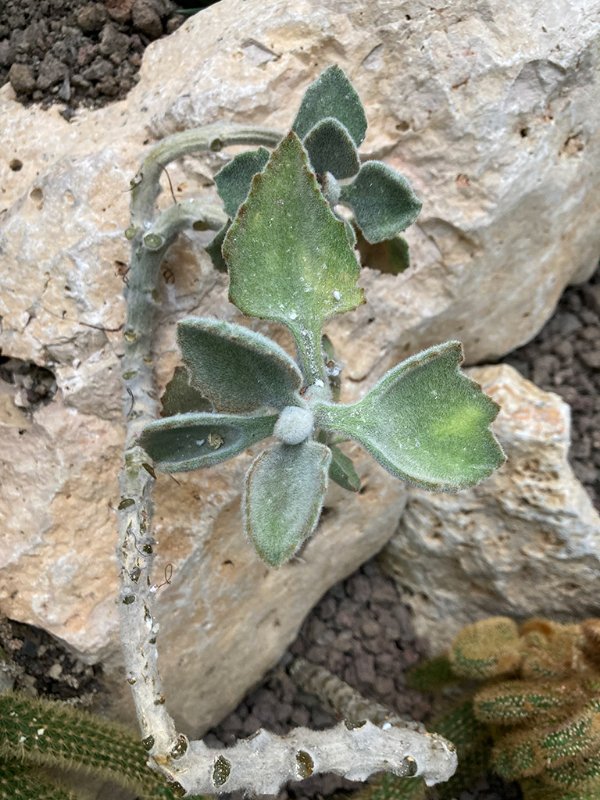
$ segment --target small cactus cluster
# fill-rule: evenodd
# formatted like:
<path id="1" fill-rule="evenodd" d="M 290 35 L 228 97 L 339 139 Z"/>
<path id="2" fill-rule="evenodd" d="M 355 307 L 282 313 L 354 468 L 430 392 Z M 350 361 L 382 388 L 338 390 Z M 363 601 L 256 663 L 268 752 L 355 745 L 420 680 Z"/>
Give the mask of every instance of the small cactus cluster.
<path id="1" fill-rule="evenodd" d="M 147 752 L 137 738 L 126 728 L 60 702 L 33 698 L 23 694 L 7 692 L 0 694 L 0 800 L 77 800 L 79 794 L 56 782 L 54 769 L 72 773 L 86 773 L 104 778 L 131 790 L 133 796 L 156 799 L 175 800 L 176 795 L 168 785 L 165 779 L 147 766 Z M 53 770 L 52 774 L 45 774 L 48 767 Z"/>
<path id="2" fill-rule="evenodd" d="M 506 780 L 519 780 L 526 800 L 579 800 L 600 797 L 600 620 L 588 620 L 580 624 L 564 625 L 534 618 L 518 628 L 510 619 L 496 618 L 472 625 L 462 631 L 454 642 L 450 657 L 453 672 L 460 677 L 489 679 L 475 695 L 473 703 L 474 714 L 479 721 L 490 726 L 494 742 L 491 759 L 492 769 Z"/>
<path id="3" fill-rule="evenodd" d="M 525 800 L 600 800 L 600 619 L 591 619 L 578 624 L 561 624 L 542 619 L 532 619 L 519 626 L 509 618 L 495 617 L 465 627 L 456 637 L 446 657 L 433 660 L 415 671 L 412 683 L 423 689 L 432 689 L 450 681 L 483 682 L 469 699 L 431 723 L 430 728 L 452 740 L 457 747 L 459 758 L 458 772 L 448 783 L 436 788 L 436 797 L 452 798 L 488 769 L 509 781 L 518 780 Z M 386 775 L 357 794 L 355 800 L 420 800 L 429 796 L 423 781 L 405 782 Z"/>

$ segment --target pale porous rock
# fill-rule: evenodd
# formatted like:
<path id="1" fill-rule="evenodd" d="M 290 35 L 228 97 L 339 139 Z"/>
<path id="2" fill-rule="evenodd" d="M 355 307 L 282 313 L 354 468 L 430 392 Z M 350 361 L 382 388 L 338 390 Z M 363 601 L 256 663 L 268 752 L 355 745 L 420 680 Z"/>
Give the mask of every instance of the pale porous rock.
<path id="1" fill-rule="evenodd" d="M 0 561 L 0 609 L 7 615 L 48 629 L 88 659 L 118 665 L 114 507 L 122 436 L 119 376 L 120 343 L 128 245 L 122 234 L 128 220 L 129 184 L 145 146 L 168 133 L 221 119 L 287 128 L 306 86 L 324 67 L 336 62 L 347 71 L 364 100 L 371 125 L 362 153 L 383 158 L 407 174 L 425 202 L 419 225 L 408 231 L 414 268 L 396 278 L 363 272 L 369 303 L 331 326 L 333 340 L 347 366 L 346 398 L 356 398 L 381 372 L 405 355 L 442 338 L 462 338 L 470 361 L 505 352 L 533 335 L 550 314 L 564 285 L 589 273 L 600 250 L 598 183 L 600 135 L 597 74 L 600 0 L 561 2 L 371 2 L 248 0 L 222 0 L 146 51 L 139 84 L 125 101 L 97 111 L 81 110 L 69 124 L 54 109 L 22 108 L 7 85 L 0 92 L 1 327 L 1 354 L 52 369 L 59 388 L 53 400 L 21 410 L 11 386 L 0 395 L 2 557 Z M 383 544 L 403 506 L 404 488 L 365 460 L 358 467 L 368 476 L 369 492 L 336 505 L 302 561 L 266 576 L 242 537 L 234 513 L 248 456 L 213 472 L 160 480 L 157 499 L 161 568 L 174 564 L 174 581 L 160 590 L 164 647 L 161 661 L 175 712 L 192 725 L 213 723 L 274 663 L 317 596 Z M 162 386 L 175 362 L 174 325 L 179 316 L 195 313 L 240 319 L 227 301 L 226 282 L 200 253 L 201 233 L 182 238 L 167 259 L 156 353 Z M 215 154 L 168 169 L 176 197 L 205 186 L 226 156 Z M 164 191 L 161 204 L 173 202 Z"/>
<path id="2" fill-rule="evenodd" d="M 502 614 L 520 618 L 540 615 L 560 619 L 579 619 L 600 614 L 598 579 L 600 572 L 600 517 L 567 462 L 570 439 L 570 408 L 558 395 L 540 390 L 507 365 L 476 368 L 469 372 L 502 407 L 493 427 L 506 452 L 508 462 L 482 485 L 450 496 L 412 489 L 398 530 L 384 552 L 384 563 L 406 591 L 406 598 L 415 612 L 417 632 L 429 638 L 433 649 L 441 649 L 463 625 L 486 616 Z"/>

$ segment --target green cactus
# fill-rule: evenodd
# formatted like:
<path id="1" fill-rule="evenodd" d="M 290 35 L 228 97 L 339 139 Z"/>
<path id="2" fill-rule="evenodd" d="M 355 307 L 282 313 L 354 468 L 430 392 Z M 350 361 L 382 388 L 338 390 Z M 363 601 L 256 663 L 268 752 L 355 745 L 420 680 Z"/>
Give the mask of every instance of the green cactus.
<path id="1" fill-rule="evenodd" d="M 462 705 L 432 721 L 429 727 L 453 741 L 458 750 L 459 768 L 452 780 L 436 789 L 436 797 L 453 798 L 489 768 L 505 779 L 519 781 L 525 800 L 600 800 L 600 620 L 587 620 L 580 624 L 565 625 L 542 619 L 531 619 L 519 627 L 509 618 L 497 617 L 480 621 L 460 631 L 445 657 L 435 659 L 413 671 L 413 684 L 426 691 L 454 680 L 485 681 Z M 408 784 L 390 775 L 385 775 L 355 795 L 355 800 L 423 800 L 429 796 L 424 784 Z"/>
<path id="2" fill-rule="evenodd" d="M 147 752 L 140 741 L 126 728 L 60 702 L 33 698 L 23 694 L 8 692 L 0 694 L 0 800 L 76 800 L 77 795 L 43 774 L 43 769 L 56 768 L 68 772 L 84 772 L 105 778 L 145 798 L 173 800 L 178 796 L 169 787 L 165 779 L 147 766 Z"/>

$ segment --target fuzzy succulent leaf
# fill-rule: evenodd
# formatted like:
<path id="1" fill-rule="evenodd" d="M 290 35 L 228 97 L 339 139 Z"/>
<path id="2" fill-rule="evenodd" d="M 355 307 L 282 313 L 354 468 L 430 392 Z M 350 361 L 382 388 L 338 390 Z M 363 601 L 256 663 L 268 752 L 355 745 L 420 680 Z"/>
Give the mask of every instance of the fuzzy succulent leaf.
<path id="1" fill-rule="evenodd" d="M 199 413 L 187 413 L 155 421 L 145 427 L 140 437 L 139 443 L 150 456 L 158 469 L 164 472 L 188 471 L 211 466 L 229 459 L 237 455 L 253 444 L 271 435 L 277 419 L 277 415 L 263 416 L 243 416 L 223 414 Z"/>
<path id="2" fill-rule="evenodd" d="M 502 450 L 488 427 L 498 413 L 498 405 L 483 393 L 480 387 L 460 371 L 462 348 L 459 342 L 448 342 L 412 356 L 387 373 L 366 396 L 356 403 L 348 405 L 335 405 L 321 401 L 314 406 L 317 425 L 329 432 L 339 432 L 357 441 L 390 473 L 419 486 L 435 490 L 455 490 L 476 484 L 491 474 L 504 460 Z"/>
<path id="3" fill-rule="evenodd" d="M 212 403 L 189 383 L 189 374 L 186 368 L 178 365 L 174 371 L 173 376 L 167 385 L 161 399 L 161 417 L 191 412 L 212 410 Z"/>
<path id="4" fill-rule="evenodd" d="M 329 477 L 344 489 L 354 492 L 358 492 L 361 488 L 361 481 L 355 469 L 352 461 L 340 448 L 335 445 L 329 445 L 332 454 L 332 458 L 329 470 Z"/>
<path id="5" fill-rule="evenodd" d="M 408 243 L 401 235 L 373 244 L 367 241 L 358 228 L 357 243 L 360 259 L 362 265 L 386 274 L 398 275 L 410 267 L 410 257 Z"/>
<path id="6" fill-rule="evenodd" d="M 312 128 L 325 118 L 334 117 L 346 127 L 357 147 L 361 144 L 364 139 L 367 127 L 367 122 L 363 106 L 357 93 L 345 74 L 336 64 L 325 70 L 306 90 L 297 115 L 294 121 L 292 128 L 302 140 Z"/>
<path id="7" fill-rule="evenodd" d="M 315 441 L 307 441 L 297 445 L 278 444 L 258 456 L 247 473 L 243 502 L 245 529 L 259 556 L 272 567 L 279 567 L 293 556 L 316 528 L 327 486 L 327 476 L 331 455 L 329 448 Z"/>
<path id="8" fill-rule="evenodd" d="M 347 238 L 344 223 L 336 218 L 320 191 L 317 181 L 309 167 L 307 154 L 297 136 L 291 132 L 274 151 L 264 171 L 255 176 L 247 201 L 241 208 L 226 237 L 222 251 L 229 267 L 231 301 L 245 314 L 283 323 L 292 331 L 300 350 L 308 346 L 314 353 L 320 353 L 323 322 L 335 314 L 354 309 L 364 301 L 363 292 L 356 284 L 360 273 L 360 267 Z"/>
<path id="9" fill-rule="evenodd" d="M 329 173 L 339 179 L 350 178 L 358 172 L 360 167 L 359 156 L 351 136 L 343 124 L 332 116 L 321 121 L 310 130 L 303 143 L 309 155 L 311 165 L 315 173 L 322 175 Z"/>
<path id="10" fill-rule="evenodd" d="M 391 239 L 404 230 L 415 221 L 421 209 L 422 205 L 406 178 L 386 164 L 376 161 L 368 161 L 362 165 L 358 174 L 352 183 L 342 188 L 341 201 L 351 207 L 354 213 L 356 222 L 368 242 L 376 243 Z"/>
<path id="11" fill-rule="evenodd" d="M 269 151 L 262 146 L 257 149 L 246 151 L 237 155 L 218 172 L 214 177 L 215 182 L 226 212 L 230 218 L 234 218 L 239 208 L 245 200 L 249 192 L 253 176 L 263 170 L 269 158 Z"/>
<path id="12" fill-rule="evenodd" d="M 222 246 L 226 235 L 229 229 L 231 223 L 227 222 L 217 233 L 205 249 L 211 260 L 215 269 L 220 272 L 227 272 L 227 265 L 222 254 Z"/>
<path id="13" fill-rule="evenodd" d="M 302 386 L 303 378 L 295 362 L 282 348 L 269 338 L 240 325 L 216 319 L 190 317 L 183 320 L 177 325 L 177 338 L 184 362 L 189 372 L 190 385 L 195 388 L 212 403 L 217 410 L 227 412 L 244 412 L 266 407 L 282 408 L 291 405 L 303 405 L 297 393 Z"/>

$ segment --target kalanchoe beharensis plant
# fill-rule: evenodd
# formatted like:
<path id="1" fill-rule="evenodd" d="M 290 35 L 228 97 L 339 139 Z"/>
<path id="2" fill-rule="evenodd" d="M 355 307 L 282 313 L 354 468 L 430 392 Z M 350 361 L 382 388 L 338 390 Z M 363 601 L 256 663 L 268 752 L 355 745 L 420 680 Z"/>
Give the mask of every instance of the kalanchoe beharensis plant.
<path id="1" fill-rule="evenodd" d="M 502 451 L 489 428 L 499 409 L 460 369 L 462 350 L 458 341 L 445 342 L 408 358 L 389 372 L 357 403 L 335 403 L 330 380 L 336 369 L 323 347 L 323 327 L 333 316 L 351 311 L 365 301 L 357 282 L 361 268 L 355 251 L 356 233 L 365 241 L 393 246 L 397 235 L 417 218 L 421 205 L 404 176 L 376 160 L 360 163 L 357 149 L 366 135 L 366 118 L 358 96 L 339 67 L 332 67 L 308 88 L 291 130 L 271 154 L 264 148 L 239 154 L 216 175 L 216 184 L 229 219 L 217 236 L 213 257 L 220 251 L 229 271 L 230 299 L 243 314 L 286 325 L 296 344 L 297 362 L 272 340 L 237 324 L 206 318 L 186 318 L 178 324 L 178 339 L 185 367 L 168 388 L 164 403 L 171 415 L 146 425 L 139 441 L 161 471 L 174 472 L 214 466 L 262 440 L 274 438 L 251 464 L 246 476 L 243 501 L 245 531 L 263 560 L 276 568 L 291 558 L 316 529 L 329 477 L 351 491 L 361 487 L 352 462 L 335 443 L 348 438 L 360 443 L 391 475 L 428 489 L 453 491 L 480 482 L 504 461 Z M 339 215 L 339 205 L 345 205 L 353 217 Z"/>
<path id="2" fill-rule="evenodd" d="M 456 488 L 482 480 L 503 458 L 488 428 L 497 408 L 460 370 L 460 344 L 452 342 L 417 355 L 392 370 L 362 400 L 351 405 L 338 404 L 339 377 L 331 342 L 321 334 L 326 321 L 363 303 L 355 246 L 381 249 L 368 254 L 392 272 L 406 267 L 406 245 L 397 234 L 414 220 L 421 206 L 403 177 L 376 161 L 360 165 L 357 150 L 367 127 L 361 103 L 342 71 L 332 66 L 308 89 L 289 136 L 264 128 L 218 123 L 168 136 L 149 151 L 131 185 L 131 225 L 125 232 L 133 247 L 126 288 L 127 318 L 124 330 L 122 369 L 126 431 L 124 459 L 120 474 L 119 537 L 121 635 L 124 661 L 145 748 L 153 766 L 164 774 L 175 796 L 241 790 L 254 795 L 276 794 L 285 782 L 328 771 L 359 781 L 385 769 L 400 777 L 421 776 L 428 786 L 448 780 L 457 767 L 454 747 L 441 737 L 393 724 L 338 725 L 322 732 L 299 728 L 282 737 L 264 730 L 227 748 L 212 748 L 179 732 L 168 710 L 157 662 L 156 586 L 153 582 L 152 489 L 156 474 L 147 454 L 165 471 L 187 470 L 217 464 L 262 440 L 270 440 L 249 469 L 244 494 L 245 526 L 260 555 L 275 567 L 291 557 L 315 528 L 329 476 L 352 491 L 361 485 L 350 460 L 338 447 L 339 439 L 354 438 L 394 475 L 433 488 Z M 229 269 L 231 299 L 243 313 L 287 325 L 297 345 L 297 362 L 271 340 L 242 326 L 214 319 L 185 319 L 177 330 L 185 365 L 177 369 L 163 400 L 162 420 L 152 370 L 152 343 L 161 261 L 178 234 L 184 229 L 217 231 L 210 249 L 214 262 Z M 261 146 L 232 160 L 215 178 L 226 212 L 192 197 L 156 211 L 162 171 L 170 162 L 198 151 L 216 151 L 231 145 Z"/>

